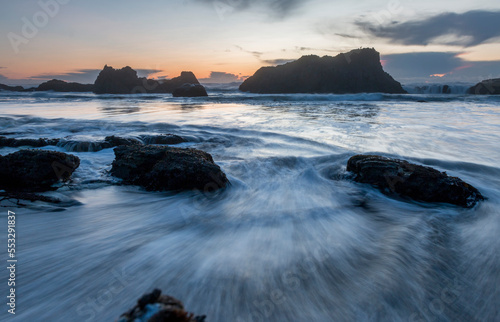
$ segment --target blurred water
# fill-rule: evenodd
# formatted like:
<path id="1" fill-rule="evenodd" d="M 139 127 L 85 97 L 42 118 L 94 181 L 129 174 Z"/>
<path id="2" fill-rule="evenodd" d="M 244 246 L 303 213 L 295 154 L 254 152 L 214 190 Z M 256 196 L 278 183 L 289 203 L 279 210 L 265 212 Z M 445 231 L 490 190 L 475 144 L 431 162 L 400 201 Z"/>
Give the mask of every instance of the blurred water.
<path id="1" fill-rule="evenodd" d="M 34 203 L 25 208 L 8 208 L 17 212 L 18 295 L 16 321 L 112 321 L 133 305 L 138 297 L 156 287 L 182 300 L 189 311 L 208 315 L 208 321 L 491 321 L 500 319 L 500 238 L 500 169 L 498 162 L 500 155 L 500 99 L 459 95 L 257 95 L 215 90 L 209 98 L 175 99 L 160 95 L 115 96 L 111 95 L 38 93 L 12 95 L 0 93 L 0 134 L 12 137 L 47 137 L 74 140 L 99 140 L 108 135 L 130 136 L 173 133 L 190 139 L 179 146 L 200 148 L 212 154 L 233 185 L 215 195 L 201 192 L 167 193 L 144 192 L 141 188 L 109 185 L 113 180 L 107 173 L 114 157 L 112 149 L 76 153 L 82 161 L 72 183 L 53 194 L 78 201 L 80 206 L 56 207 Z M 372 187 L 351 182 L 344 166 L 352 154 L 374 152 L 432 166 L 473 184 L 489 199 L 470 210 L 447 205 L 411 202 L 385 196 Z M 7 293 L 6 283 L 0 282 L 1 295 Z M 0 279 L 7 281 L 7 270 L 0 271 Z M 15 148 L 2 148 L 0 154 L 14 152 Z M 62 146 L 43 148 L 65 152 Z M 1 229 L 0 238 L 6 240 L 6 229 Z M 8 318 L 5 306 L 0 319 Z M 5 224 L 7 207 L 0 218 Z"/>

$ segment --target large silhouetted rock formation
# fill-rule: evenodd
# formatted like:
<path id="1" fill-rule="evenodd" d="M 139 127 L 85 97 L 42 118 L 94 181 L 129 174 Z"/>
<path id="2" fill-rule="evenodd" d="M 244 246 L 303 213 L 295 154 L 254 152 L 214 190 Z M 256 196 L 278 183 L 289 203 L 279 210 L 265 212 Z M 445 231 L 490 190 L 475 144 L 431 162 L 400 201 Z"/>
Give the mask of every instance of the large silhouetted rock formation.
<path id="1" fill-rule="evenodd" d="M 44 91 L 67 92 L 93 92 L 94 84 L 82 84 L 74 82 L 69 83 L 64 81 L 60 80 L 53 79 L 53 80 L 48 81 L 41 84 L 36 88 L 36 91 Z"/>
<path id="2" fill-rule="evenodd" d="M 241 91 L 256 93 L 335 93 L 339 94 L 369 92 L 398 93 L 406 93 L 399 82 L 395 81 L 389 74 L 384 71 L 380 62 L 380 55 L 376 50 L 367 48 L 354 50 L 348 53 L 338 55 L 334 57 L 329 56 L 319 57 L 314 55 L 304 56 L 296 61 L 274 67 L 262 67 L 251 77 L 246 80 L 240 87 Z"/>
<path id="3" fill-rule="evenodd" d="M 159 81 L 145 78 L 139 78 L 136 71 L 129 67 L 128 66 L 121 69 L 115 69 L 106 65 L 102 71 L 99 74 L 94 84 L 94 92 L 98 94 L 125 94 L 148 93 L 173 93 L 174 90 L 186 84 L 192 84 L 199 85 L 199 83 L 195 76 L 192 72 L 182 72 L 180 76 L 174 78 L 169 80 L 163 80 Z"/>
<path id="4" fill-rule="evenodd" d="M 468 91 L 470 94 L 483 95 L 499 95 L 500 93 L 500 78 L 496 78 L 498 79 L 493 79 L 485 80 L 471 87 Z"/>

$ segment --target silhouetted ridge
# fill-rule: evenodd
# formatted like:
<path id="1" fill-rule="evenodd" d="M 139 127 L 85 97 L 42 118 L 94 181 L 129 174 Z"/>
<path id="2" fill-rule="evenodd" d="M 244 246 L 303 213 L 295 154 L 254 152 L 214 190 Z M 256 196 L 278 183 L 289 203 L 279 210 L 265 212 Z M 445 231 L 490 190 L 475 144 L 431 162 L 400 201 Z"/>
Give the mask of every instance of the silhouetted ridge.
<path id="1" fill-rule="evenodd" d="M 10 91 L 14 91 L 21 92 L 26 90 L 21 86 L 12 86 L 1 84 L 0 85 L 0 90 Z"/>
<path id="2" fill-rule="evenodd" d="M 48 81 L 41 84 L 34 90 L 39 91 L 44 91 L 67 92 L 93 92 L 94 84 L 82 84 L 74 82 L 69 83 L 64 81 L 60 80 L 53 79 L 53 80 Z"/>
<path id="3" fill-rule="evenodd" d="M 380 54 L 374 49 L 356 49 L 348 53 L 338 55 L 334 57 L 328 56 L 321 57 L 314 55 L 304 56 L 297 60 L 280 66 L 260 68 L 254 75 L 246 80 L 240 87 L 241 91 L 256 93 L 335 93 L 339 94 L 369 92 L 396 93 L 406 93 L 399 82 L 395 81 L 388 73 L 384 72 L 380 60 Z"/>

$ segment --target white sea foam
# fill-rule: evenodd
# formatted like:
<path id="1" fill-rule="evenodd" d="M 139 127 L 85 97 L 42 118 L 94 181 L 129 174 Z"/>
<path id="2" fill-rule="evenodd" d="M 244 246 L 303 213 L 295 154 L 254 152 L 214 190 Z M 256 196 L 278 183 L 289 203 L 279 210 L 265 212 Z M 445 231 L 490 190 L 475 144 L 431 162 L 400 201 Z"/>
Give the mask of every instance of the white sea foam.
<path id="1" fill-rule="evenodd" d="M 140 295 L 157 287 L 183 301 L 189 311 L 208 315 L 208 321 L 268 321 L 439 320 L 497 320 L 500 300 L 498 241 L 500 222 L 500 148 L 500 101 L 495 97 L 472 97 L 464 95 L 395 95 L 373 94 L 345 95 L 257 95 L 234 92 L 212 92 L 213 97 L 197 99 L 174 99 L 163 95 L 99 96 L 91 94 L 23 93 L 15 97 L 0 93 L 0 134 L 12 137 L 51 137 L 72 141 L 99 142 L 109 135 L 136 137 L 146 134 L 177 134 L 190 140 L 181 147 L 195 147 L 211 153 L 233 184 L 214 196 L 196 192 L 147 192 L 137 187 L 115 186 L 108 172 L 114 157 L 112 148 L 93 152 L 75 152 L 74 145 L 49 146 L 42 148 L 72 153 L 81 158 L 80 168 L 74 173 L 72 182 L 57 192 L 80 202 L 81 206 L 46 208 L 36 203 L 19 210 L 19 258 L 22 264 L 19 274 L 19 321 L 113 320 L 132 306 Z M 447 205 L 410 202 L 387 196 L 370 186 L 351 182 L 345 168 L 349 156 L 371 152 L 398 157 L 439 169 L 473 184 L 489 199 L 470 210 Z M 20 148 L 1 148 L 0 154 L 10 153 Z"/>

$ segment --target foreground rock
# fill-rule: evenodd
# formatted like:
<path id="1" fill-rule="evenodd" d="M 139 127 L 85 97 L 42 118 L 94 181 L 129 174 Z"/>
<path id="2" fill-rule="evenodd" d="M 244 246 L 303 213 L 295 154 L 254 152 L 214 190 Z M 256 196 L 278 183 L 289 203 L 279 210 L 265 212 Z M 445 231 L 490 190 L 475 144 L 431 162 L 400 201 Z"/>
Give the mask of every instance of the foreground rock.
<path id="1" fill-rule="evenodd" d="M 173 94 L 173 97 L 201 97 L 208 96 L 208 95 L 205 88 L 201 85 L 197 84 L 185 84 L 180 87 L 174 90 L 172 94 Z"/>
<path id="2" fill-rule="evenodd" d="M 0 147 L 36 147 L 55 146 L 63 148 L 70 152 L 97 152 L 101 150 L 118 146 L 127 145 L 159 144 L 164 145 L 174 145 L 187 142 L 187 140 L 179 136 L 171 134 L 163 134 L 161 135 L 142 135 L 137 138 L 112 136 L 108 136 L 102 141 L 86 141 L 62 139 L 57 138 L 55 139 L 42 138 L 36 139 L 27 138 L 23 139 L 9 138 L 4 136 L 0 136 Z"/>
<path id="3" fill-rule="evenodd" d="M 93 92 L 94 84 L 82 84 L 74 82 L 70 83 L 60 80 L 53 79 L 53 80 L 48 81 L 41 84 L 34 90 L 39 91 L 44 91 L 65 92 Z"/>
<path id="4" fill-rule="evenodd" d="M 115 159 L 112 165 L 111 174 L 116 177 L 123 179 L 124 183 L 141 186 L 149 190 L 163 191 L 168 190 L 183 190 L 198 189 L 206 191 L 210 191 L 225 187 L 228 182 L 227 178 L 218 165 L 215 164 L 210 154 L 196 149 L 184 149 L 149 145 L 143 146 L 131 145 L 133 146 L 120 146 L 114 149 L 115 155 Z"/>
<path id="5" fill-rule="evenodd" d="M 192 72 L 182 72 L 180 76 L 174 78 L 169 80 L 163 80 L 159 81 L 145 78 L 139 78 L 136 71 L 128 66 L 121 69 L 115 69 L 106 65 L 99 74 L 94 84 L 94 93 L 101 94 L 126 94 L 149 93 L 171 93 L 176 89 L 180 87 L 184 84 L 192 84 L 199 85 L 198 80 Z"/>
<path id="6" fill-rule="evenodd" d="M 4 136 L 0 136 L 0 147 L 19 147 L 23 146 L 38 147 L 42 147 L 52 145 L 57 145 L 59 141 L 59 139 L 49 139 L 45 138 L 33 139 L 25 138 L 27 139 L 22 139 L 8 138 Z"/>
<path id="7" fill-rule="evenodd" d="M 169 296 L 161 294 L 161 290 L 155 289 L 152 293 L 146 294 L 141 297 L 133 308 L 119 317 L 118 322 L 148 321 L 149 322 L 201 322 L 205 321 L 206 316 L 194 316 L 194 314 L 186 312 L 181 301 Z"/>
<path id="8" fill-rule="evenodd" d="M 256 93 L 333 93 L 337 94 L 371 92 L 394 93 L 406 93 L 399 82 L 395 81 L 389 74 L 383 71 L 379 53 L 373 49 L 357 49 L 345 54 L 340 54 L 334 57 L 326 56 L 320 57 L 312 55 L 303 57 L 296 61 L 275 67 L 264 67 L 260 69 L 240 86 L 241 91 Z"/>
<path id="9" fill-rule="evenodd" d="M 401 160 L 391 159 L 379 156 L 371 155 L 357 155 L 349 159 L 346 170 L 356 173 L 355 181 L 363 183 L 368 183 L 375 186 L 385 193 L 395 193 L 401 196 L 408 197 L 418 201 L 448 203 L 468 208 L 474 206 L 478 201 L 485 200 L 477 189 L 458 178 L 449 176 L 432 168 L 413 164 Z"/>
<path id="10" fill-rule="evenodd" d="M 11 191 L 39 192 L 44 191 L 53 190 L 52 185 L 61 181 L 67 181 L 80 164 L 79 158 L 75 156 L 59 152 L 38 150 L 23 150 L 4 156 L 0 156 L 0 189 Z"/>
<path id="11" fill-rule="evenodd" d="M 500 78 L 496 78 L 498 79 L 493 79 L 485 80 L 473 86 L 468 90 L 469 94 L 484 95 L 499 95 L 500 93 Z"/>

